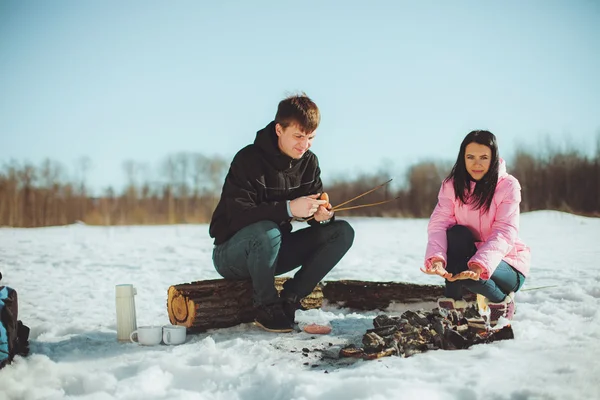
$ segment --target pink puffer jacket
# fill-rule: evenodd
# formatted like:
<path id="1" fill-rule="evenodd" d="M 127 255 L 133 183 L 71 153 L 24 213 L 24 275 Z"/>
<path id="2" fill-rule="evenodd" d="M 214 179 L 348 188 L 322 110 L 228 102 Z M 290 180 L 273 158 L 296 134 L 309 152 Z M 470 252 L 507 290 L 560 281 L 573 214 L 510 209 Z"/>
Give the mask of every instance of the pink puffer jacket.
<path id="1" fill-rule="evenodd" d="M 521 188 L 517 179 L 506 172 L 505 162 L 500 158 L 498 182 L 489 211 L 485 213 L 470 206 L 463 204 L 456 198 L 452 182 L 448 181 L 443 183 L 438 196 L 438 202 L 431 216 L 428 226 L 428 241 L 425 259 L 425 267 L 430 269 L 432 258 L 440 258 L 446 262 L 447 246 L 446 230 L 457 224 L 467 226 L 475 236 L 477 252 L 468 262 L 476 262 L 485 268 L 480 279 L 488 279 L 502 260 L 503 260 L 528 277 L 530 266 L 530 249 L 518 238 L 519 222 L 519 206 L 521 199 Z"/>

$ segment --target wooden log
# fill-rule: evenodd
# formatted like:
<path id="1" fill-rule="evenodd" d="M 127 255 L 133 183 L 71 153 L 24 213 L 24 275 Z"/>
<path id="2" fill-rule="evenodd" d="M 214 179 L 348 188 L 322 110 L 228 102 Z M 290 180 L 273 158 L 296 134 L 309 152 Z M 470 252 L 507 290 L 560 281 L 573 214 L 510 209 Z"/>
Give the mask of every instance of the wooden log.
<path id="1" fill-rule="evenodd" d="M 323 288 L 323 294 L 328 303 L 343 307 L 351 308 L 361 310 L 373 310 L 377 309 L 384 310 L 393 302 L 407 304 L 421 302 L 435 302 L 438 298 L 443 296 L 443 286 L 439 285 L 427 285 L 396 282 L 370 282 L 354 280 L 342 280 L 338 281 L 330 281 L 326 282 Z"/>
<path id="2" fill-rule="evenodd" d="M 187 326 L 189 332 L 202 332 L 208 329 L 228 327 L 253 321 L 255 317 L 255 313 L 252 302 L 252 285 L 250 280 L 231 280 L 215 279 L 175 285 L 168 288 L 167 308 L 171 324 Z M 443 295 L 443 287 L 438 285 L 423 285 L 394 282 L 369 282 L 353 280 L 344 280 L 340 281 L 328 281 L 317 286 L 313 292 L 301 302 L 306 309 L 321 308 L 324 299 L 330 305 L 365 310 L 386 309 L 392 302 L 407 303 L 434 301 Z M 275 284 L 278 291 L 282 291 L 282 285 L 288 278 L 276 278 Z"/>
<path id="3" fill-rule="evenodd" d="M 215 279 L 175 285 L 168 288 L 167 308 L 171 324 L 187 326 L 189 332 L 202 332 L 208 329 L 229 327 L 253 321 L 255 317 L 255 313 L 252 300 L 253 292 L 251 280 L 233 280 Z M 313 292 L 302 301 L 302 305 L 308 309 L 321 307 L 323 296 L 320 284 Z M 283 284 L 288 278 L 276 278 L 275 286 L 280 293 Z"/>

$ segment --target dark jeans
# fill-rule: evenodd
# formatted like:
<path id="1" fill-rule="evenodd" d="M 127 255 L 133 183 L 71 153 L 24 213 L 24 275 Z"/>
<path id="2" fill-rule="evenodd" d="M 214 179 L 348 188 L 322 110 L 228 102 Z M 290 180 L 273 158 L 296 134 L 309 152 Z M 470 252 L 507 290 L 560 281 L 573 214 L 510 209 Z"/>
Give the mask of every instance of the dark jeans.
<path id="1" fill-rule="evenodd" d="M 270 304 L 278 301 L 278 294 L 274 284 L 274 277 L 288 272 L 301 266 L 292 279 L 285 282 L 284 289 L 292 295 L 302 298 L 308 295 L 325 276 L 342 258 L 352 245 L 354 238 L 354 229 L 345 221 L 336 220 L 327 224 L 306 228 L 290 233 L 282 233 L 277 224 L 271 221 L 263 221 L 244 227 L 227 241 L 215 247 L 213 251 L 213 263 L 218 273 L 226 279 L 252 279 L 255 305 Z"/>
<path id="2" fill-rule="evenodd" d="M 445 296 L 458 300 L 462 298 L 463 287 L 474 293 L 483 295 L 490 301 L 495 303 L 503 301 L 508 293 L 519 291 L 525 280 L 525 276 L 504 261 L 501 261 L 490 278 L 487 280 L 463 280 L 452 282 L 446 281 L 445 292 Z M 475 244 L 473 235 L 467 227 L 460 225 L 456 225 L 447 230 L 447 261 L 446 270 L 454 275 L 468 269 L 468 261 L 477 251 Z"/>

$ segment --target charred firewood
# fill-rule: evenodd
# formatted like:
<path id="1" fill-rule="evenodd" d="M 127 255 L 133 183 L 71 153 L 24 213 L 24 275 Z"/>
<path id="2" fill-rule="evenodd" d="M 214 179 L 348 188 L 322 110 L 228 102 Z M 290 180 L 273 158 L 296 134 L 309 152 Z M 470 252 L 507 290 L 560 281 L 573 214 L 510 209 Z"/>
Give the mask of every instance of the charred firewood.
<path id="1" fill-rule="evenodd" d="M 495 330 L 473 328 L 470 322 L 477 318 L 470 310 L 442 312 L 435 308 L 432 312 L 418 311 L 407 311 L 399 317 L 392 317 L 385 315 L 379 315 L 373 321 L 374 328 L 368 329 L 362 340 L 363 347 L 350 346 L 340 351 L 340 357 L 353 357 L 365 359 L 374 359 L 392 355 L 407 357 L 430 350 L 442 349 L 447 350 L 465 349 L 476 344 L 490 343 L 497 340 L 514 339 L 514 334 L 510 326 Z"/>
<path id="2" fill-rule="evenodd" d="M 411 311 L 409 311 L 411 310 L 404 312 L 401 317 L 402 318 L 407 320 L 410 325 L 416 326 L 420 326 L 424 327 L 429 325 L 430 322 L 425 315 L 420 313 Z"/>
<path id="3" fill-rule="evenodd" d="M 444 334 L 443 349 L 447 350 L 464 349 L 468 348 L 470 344 L 466 337 L 465 337 L 455 330 L 451 329 L 447 329 Z"/>
<path id="4" fill-rule="evenodd" d="M 364 335 L 362 342 L 364 346 L 365 352 L 372 353 L 382 351 L 386 344 L 385 341 L 382 337 L 375 333 L 371 332 Z"/>

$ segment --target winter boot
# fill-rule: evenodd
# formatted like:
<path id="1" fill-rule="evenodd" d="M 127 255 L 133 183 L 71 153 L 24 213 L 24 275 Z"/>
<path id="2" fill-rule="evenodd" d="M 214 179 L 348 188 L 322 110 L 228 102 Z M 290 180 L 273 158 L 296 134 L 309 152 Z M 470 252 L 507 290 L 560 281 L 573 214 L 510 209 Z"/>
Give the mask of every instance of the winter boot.
<path id="1" fill-rule="evenodd" d="M 493 327 L 497 324 L 500 317 L 503 317 L 510 321 L 511 319 L 512 321 L 515 311 L 514 291 L 507 295 L 503 301 L 498 303 L 494 303 L 488 302 L 488 306 L 490 310 L 490 322 Z"/>
<path id="2" fill-rule="evenodd" d="M 281 293 L 282 307 L 285 314 L 288 319 L 293 326 L 295 322 L 295 314 L 296 310 L 305 310 L 305 308 L 301 305 L 300 298 L 296 295 L 284 289 Z"/>
<path id="3" fill-rule="evenodd" d="M 488 306 L 488 301 L 486 297 L 477 293 L 475 305 L 472 313 L 466 316 L 469 327 L 479 330 L 487 330 L 490 326 L 489 319 L 490 321 L 490 310 Z"/>
<path id="4" fill-rule="evenodd" d="M 437 305 L 440 310 L 448 310 L 446 311 L 454 310 L 462 312 L 473 304 L 464 300 L 457 300 L 450 298 L 442 297 L 437 300 Z"/>
<path id="5" fill-rule="evenodd" d="M 269 332 L 284 333 L 293 331 L 293 325 L 289 320 L 283 310 L 281 302 L 277 302 L 275 303 L 256 307 L 256 313 L 255 324 Z"/>

